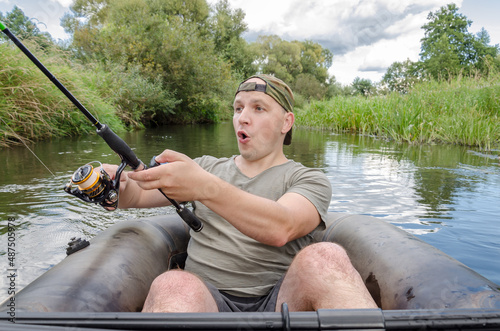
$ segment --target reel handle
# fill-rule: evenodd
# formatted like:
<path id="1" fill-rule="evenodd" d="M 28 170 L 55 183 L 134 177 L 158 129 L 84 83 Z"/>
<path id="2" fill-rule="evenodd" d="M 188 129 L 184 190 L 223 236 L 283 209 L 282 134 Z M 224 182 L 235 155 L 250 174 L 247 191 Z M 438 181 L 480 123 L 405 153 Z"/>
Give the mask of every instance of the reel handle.
<path id="1" fill-rule="evenodd" d="M 176 209 L 176 211 L 178 214 L 188 226 L 196 232 L 202 231 L 203 224 L 192 211 L 187 208 L 182 204 L 179 204 L 176 200 L 169 198 L 159 187 L 158 191 L 159 190 L 165 198 L 167 198 Z M 161 165 L 155 160 L 156 156 L 152 156 L 149 167 L 144 168 L 151 168 Z"/>

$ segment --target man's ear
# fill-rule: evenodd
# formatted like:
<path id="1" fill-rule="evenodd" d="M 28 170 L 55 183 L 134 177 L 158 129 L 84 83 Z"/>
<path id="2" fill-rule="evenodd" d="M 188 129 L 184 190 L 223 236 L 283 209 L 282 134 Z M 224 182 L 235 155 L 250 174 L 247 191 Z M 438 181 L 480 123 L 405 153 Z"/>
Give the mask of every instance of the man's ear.
<path id="1" fill-rule="evenodd" d="M 285 116 L 282 129 L 282 133 L 286 133 L 291 129 L 293 125 L 295 120 L 294 113 L 292 112 L 287 112 L 286 111 Z"/>

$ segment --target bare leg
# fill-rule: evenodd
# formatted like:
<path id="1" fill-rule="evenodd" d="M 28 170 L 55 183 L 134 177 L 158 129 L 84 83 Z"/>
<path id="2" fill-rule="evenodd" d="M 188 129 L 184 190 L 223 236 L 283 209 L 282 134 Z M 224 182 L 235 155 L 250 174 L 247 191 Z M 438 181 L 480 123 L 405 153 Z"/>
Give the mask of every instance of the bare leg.
<path id="1" fill-rule="evenodd" d="M 218 312 L 217 305 L 210 292 L 202 280 L 192 273 L 180 270 L 170 270 L 157 277 L 153 282 L 143 307 L 143 312 Z"/>
<path id="2" fill-rule="evenodd" d="M 366 288 L 358 272 L 352 265 L 344 249 L 339 245 L 327 242 L 309 245 L 299 252 L 294 259 L 282 283 L 278 296 L 276 309 L 280 311 L 282 302 L 287 302 L 290 311 L 302 311 L 322 309 L 345 309 L 368 308 L 377 308 L 377 306 Z"/>

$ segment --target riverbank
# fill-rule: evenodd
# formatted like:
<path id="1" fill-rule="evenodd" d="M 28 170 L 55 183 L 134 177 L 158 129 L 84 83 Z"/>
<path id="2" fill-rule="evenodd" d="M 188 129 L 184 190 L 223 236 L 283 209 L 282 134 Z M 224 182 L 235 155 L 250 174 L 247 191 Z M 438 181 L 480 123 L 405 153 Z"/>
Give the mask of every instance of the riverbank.
<path id="1" fill-rule="evenodd" d="M 331 130 L 335 132 L 349 132 L 373 135 L 406 143 L 416 144 L 444 143 L 478 147 L 485 150 L 497 148 L 500 143 L 500 75 L 496 74 L 487 79 L 459 78 L 449 82 L 430 81 L 417 84 L 408 94 L 392 93 L 387 95 L 366 97 L 361 96 L 351 97 L 337 97 L 324 101 L 313 101 L 297 114 L 297 124 L 303 126 Z"/>
<path id="2" fill-rule="evenodd" d="M 105 123 L 116 132 L 144 128 L 143 122 L 154 122 L 154 117 L 171 115 L 177 102 L 170 93 L 163 88 L 159 80 L 150 81 L 142 76 L 137 68 L 131 67 L 126 71 L 118 65 L 108 66 L 97 64 L 83 66 L 69 56 L 66 52 L 54 45 L 42 49 L 35 41 L 27 39 L 22 41 L 43 64 L 101 123 Z M 47 139 L 52 137 L 75 136 L 95 132 L 94 126 L 52 82 L 19 50 L 8 43 L 0 43 L 0 52 L 2 59 L 0 66 L 0 148 L 7 147 L 25 142 Z"/>
<path id="3" fill-rule="evenodd" d="M 296 109 L 297 125 L 340 132 L 348 132 L 373 135 L 383 138 L 413 144 L 446 143 L 478 147 L 485 150 L 495 149 L 500 143 L 500 73 L 486 78 L 458 78 L 450 82 L 431 81 L 418 84 L 407 94 L 394 93 L 378 96 L 340 96 L 324 101 L 312 101 L 301 109 Z M 16 49 L 5 44 L 0 44 L 3 61 L 0 70 L 0 148 L 28 141 L 42 140 L 52 137 L 87 134 L 94 131 L 93 126 L 49 80 L 24 56 Z M 37 52 L 41 61 L 101 122 L 107 124 L 116 132 L 143 127 L 144 116 L 154 118 L 160 109 L 166 117 L 172 110 L 176 101 L 166 95 L 159 82 L 148 82 L 132 69 L 126 74 L 121 71 L 105 70 L 101 68 L 84 68 L 73 62 L 56 48 Z M 27 46 L 36 50 L 36 42 Z M 223 111 L 218 116 L 231 116 Z"/>
<path id="4" fill-rule="evenodd" d="M 47 77 L 25 56 L 18 50 L 5 43 L 0 45 L 0 49 L 2 56 L 2 63 L 0 67 L 0 147 L 6 147 L 25 141 L 32 141 L 61 136 L 85 134 L 92 130 L 91 124 Z M 40 60 L 88 109 L 104 123 L 108 123 L 119 130 L 124 128 L 122 122 L 117 116 L 111 103 L 100 94 L 96 86 L 91 84 L 92 77 L 96 75 L 89 70 L 86 71 L 73 63 L 55 48 L 37 51 Z M 35 42 L 25 41 L 29 49 L 41 49 Z"/>

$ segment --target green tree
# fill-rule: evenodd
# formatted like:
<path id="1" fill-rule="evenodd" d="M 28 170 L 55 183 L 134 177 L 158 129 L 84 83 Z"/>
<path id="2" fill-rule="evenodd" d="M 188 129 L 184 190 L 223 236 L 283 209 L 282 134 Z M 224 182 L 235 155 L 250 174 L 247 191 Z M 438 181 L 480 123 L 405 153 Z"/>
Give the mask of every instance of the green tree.
<path id="1" fill-rule="evenodd" d="M 290 42 L 282 39 L 274 34 L 270 36 L 259 36 L 256 42 L 252 46 L 257 54 L 260 54 L 256 61 L 259 72 L 273 74 L 288 83 L 293 89 L 296 94 L 299 94 L 308 99 L 314 98 L 321 99 L 326 95 L 329 85 L 329 80 L 328 69 L 331 65 L 333 56 L 331 52 L 320 45 L 311 41 L 294 41 Z"/>
<path id="2" fill-rule="evenodd" d="M 103 1 L 95 7 L 92 0 L 77 0 L 73 9 L 73 14 L 65 17 L 64 22 L 66 28 L 73 31 L 73 47 L 79 57 L 86 61 L 98 61 L 102 63 L 120 63 L 126 69 L 140 67 L 142 75 L 153 81 L 159 78 L 163 87 L 176 97 L 175 108 L 172 112 L 166 112 L 158 106 L 157 113 L 149 117 L 155 119 L 155 123 L 160 124 L 170 122 L 193 122 L 216 121 L 221 115 L 221 110 L 228 110 L 227 102 L 234 87 L 229 65 L 215 50 L 208 23 L 209 7 L 204 0 L 197 1 L 123 0 L 111 0 Z M 84 23 L 78 18 L 82 16 L 89 17 Z"/>
<path id="3" fill-rule="evenodd" d="M 359 77 L 356 77 L 353 81 L 352 86 L 354 89 L 356 94 L 359 94 L 365 96 L 369 96 L 373 91 L 374 90 L 374 86 L 371 80 L 367 79 L 363 79 Z"/>
<path id="4" fill-rule="evenodd" d="M 468 27 L 473 23 L 462 14 L 458 13 L 458 7 L 454 4 L 449 4 L 434 12 L 429 13 L 427 19 L 430 21 L 422 27 L 425 31 L 425 35 L 421 42 L 421 48 L 420 59 L 426 72 L 430 74 L 433 78 L 442 78 L 447 79 L 456 75 L 461 72 L 469 74 L 477 70 L 482 71 L 485 67 L 484 62 L 486 58 L 495 58 L 498 53 L 498 46 L 488 46 L 486 42 L 488 39 L 483 32 L 479 38 L 468 32 Z"/>
<path id="5" fill-rule="evenodd" d="M 301 50 L 300 45 L 295 42 L 290 42 L 282 40 L 278 35 L 271 35 L 269 36 L 259 36 L 253 46 L 254 50 L 259 56 L 257 60 L 258 71 L 263 73 L 272 74 L 290 84 L 294 83 L 294 78 L 302 72 L 302 66 L 300 62 Z"/>
<path id="6" fill-rule="evenodd" d="M 416 83 L 422 79 L 422 74 L 420 66 L 418 62 L 413 62 L 408 59 L 406 61 L 400 62 L 394 62 L 387 70 L 382 79 L 381 83 L 386 85 L 390 91 L 396 91 L 402 93 L 407 93 Z"/>
<path id="7" fill-rule="evenodd" d="M 247 24 L 244 22 L 245 14 L 241 9 L 231 10 L 228 0 L 222 0 L 215 4 L 214 13 L 209 20 L 214 42 L 216 52 L 222 56 L 227 61 L 231 64 L 232 71 L 242 79 L 253 75 L 256 71 L 256 67 L 253 63 L 257 56 L 252 51 L 245 39 L 242 38 L 242 34 L 247 30 Z"/>
<path id="8" fill-rule="evenodd" d="M 352 96 L 355 92 L 351 84 L 346 85 L 342 85 L 341 83 L 336 81 L 336 78 L 333 74 L 329 79 L 328 85 L 328 89 L 325 96 L 327 98 L 331 98 L 337 96 Z"/>
<path id="9" fill-rule="evenodd" d="M 328 70 L 332 65 L 333 55 L 330 50 L 324 48 L 319 44 L 309 40 L 300 43 L 301 45 L 301 57 L 302 73 L 313 75 L 320 84 L 324 84 L 328 81 L 329 77 Z"/>
<path id="10" fill-rule="evenodd" d="M 44 24 L 43 22 L 33 23 L 33 20 L 26 16 L 22 10 L 19 7 L 15 6 L 11 12 L 7 12 L 4 16 L 0 11 L 0 19 L 17 38 L 22 39 L 20 40 L 30 38 L 36 41 L 41 47 L 45 48 L 53 45 L 52 39 L 49 33 L 45 32 L 41 32 L 37 25 L 38 24 Z M 0 40 L 3 39 L 9 39 L 2 33 L 0 36 Z"/>
<path id="11" fill-rule="evenodd" d="M 488 32 L 483 27 L 476 35 L 475 45 L 476 53 L 476 57 L 480 58 L 477 62 L 476 67 L 479 71 L 485 73 L 489 73 L 490 69 L 494 68 L 495 71 L 500 68 L 500 61 L 498 61 L 499 49 L 499 45 L 497 44 L 490 46 L 490 36 Z M 480 54 L 484 54 L 482 58 Z"/>
<path id="12" fill-rule="evenodd" d="M 295 92 L 300 94 L 308 99 L 322 99 L 326 94 L 328 90 L 328 86 L 322 84 L 312 75 L 308 73 L 302 73 L 297 76 L 295 83 L 293 85 L 293 89 Z"/>

